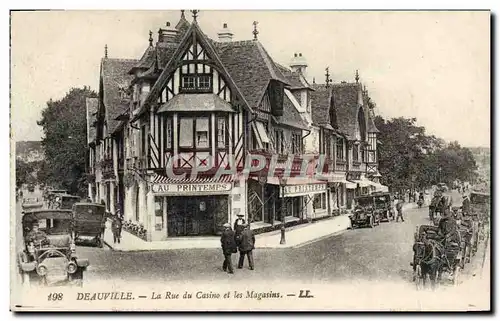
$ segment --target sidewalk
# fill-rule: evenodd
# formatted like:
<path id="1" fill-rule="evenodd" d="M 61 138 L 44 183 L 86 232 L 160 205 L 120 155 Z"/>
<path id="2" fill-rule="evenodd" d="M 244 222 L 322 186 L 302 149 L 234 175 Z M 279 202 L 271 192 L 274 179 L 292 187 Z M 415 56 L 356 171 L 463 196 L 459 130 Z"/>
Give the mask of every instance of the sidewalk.
<path id="1" fill-rule="evenodd" d="M 279 230 L 256 235 L 256 249 L 267 248 L 296 248 L 334 235 L 346 230 L 350 225 L 350 221 L 347 215 L 338 216 L 311 223 L 302 224 L 292 227 L 286 229 L 286 244 L 280 245 L 281 234 Z M 147 242 L 123 230 L 122 235 L 121 243 L 113 244 L 113 238 L 109 222 L 108 221 L 104 235 L 104 243 L 112 249 L 116 251 L 139 251 L 162 250 L 185 249 L 220 249 L 220 237 L 188 237 L 170 238 L 166 241 L 161 241 Z"/>

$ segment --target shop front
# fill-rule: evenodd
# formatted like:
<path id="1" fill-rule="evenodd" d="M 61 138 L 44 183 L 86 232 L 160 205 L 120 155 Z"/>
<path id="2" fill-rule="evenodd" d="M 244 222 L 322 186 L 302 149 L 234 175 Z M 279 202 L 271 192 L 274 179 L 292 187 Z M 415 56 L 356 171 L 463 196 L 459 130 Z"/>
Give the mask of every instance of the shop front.
<path id="1" fill-rule="evenodd" d="M 161 240 L 170 237 L 201 236 L 209 236 L 220 235 L 223 224 L 231 221 L 229 213 L 231 213 L 231 192 L 234 184 L 230 181 L 217 180 L 219 181 L 193 181 L 158 183 L 151 184 L 151 192 L 154 199 L 154 231 L 152 234 L 152 240 Z"/>

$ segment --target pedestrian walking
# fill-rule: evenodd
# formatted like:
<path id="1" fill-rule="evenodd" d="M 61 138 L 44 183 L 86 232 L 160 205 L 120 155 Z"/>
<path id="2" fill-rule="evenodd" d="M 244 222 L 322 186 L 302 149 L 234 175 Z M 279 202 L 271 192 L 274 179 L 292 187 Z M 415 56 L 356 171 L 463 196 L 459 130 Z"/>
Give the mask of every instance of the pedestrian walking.
<path id="1" fill-rule="evenodd" d="M 396 222 L 400 221 L 399 220 L 400 217 L 401 219 L 401 221 L 404 222 L 403 213 L 403 199 L 399 200 L 396 206 L 397 212 Z"/>
<path id="2" fill-rule="evenodd" d="M 237 246 L 239 246 L 241 239 L 241 234 L 245 228 L 246 224 L 246 222 L 243 214 L 237 214 L 238 218 L 235 221 L 234 226 L 235 238 Z"/>
<path id="3" fill-rule="evenodd" d="M 222 269 L 233 275 L 234 272 L 232 264 L 232 254 L 237 252 L 237 248 L 235 238 L 235 234 L 231 227 L 232 226 L 228 223 L 223 224 L 224 230 L 221 236 L 221 245 L 224 257 L 224 260 Z"/>
<path id="4" fill-rule="evenodd" d="M 240 255 L 238 265 L 238 269 L 242 268 L 244 263 L 245 255 L 247 256 L 250 270 L 254 270 L 253 250 L 255 247 L 255 237 L 253 233 L 250 228 L 250 224 L 244 226 L 245 227 L 241 234 L 241 240 L 239 246 Z"/>
<path id="5" fill-rule="evenodd" d="M 118 243 L 119 245 L 121 240 L 122 222 L 121 218 L 118 214 L 113 215 L 112 224 L 112 230 L 114 242 L 114 244 Z"/>

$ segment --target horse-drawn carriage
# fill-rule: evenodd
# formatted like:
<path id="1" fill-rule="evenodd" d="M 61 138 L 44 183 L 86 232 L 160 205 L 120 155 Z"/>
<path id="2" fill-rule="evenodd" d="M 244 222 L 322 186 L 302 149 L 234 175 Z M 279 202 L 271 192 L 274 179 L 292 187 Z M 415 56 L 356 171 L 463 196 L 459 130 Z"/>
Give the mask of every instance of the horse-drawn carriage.
<path id="1" fill-rule="evenodd" d="M 457 228 L 452 235 L 443 236 L 439 231 L 439 227 L 431 225 L 422 225 L 417 227 L 414 237 L 415 238 L 413 248 L 413 261 L 410 263 L 413 267 L 413 279 L 419 289 L 424 287 L 429 279 L 433 287 L 442 280 L 442 273 L 446 273 L 452 277 L 453 283 L 457 286 L 461 270 L 464 268 L 465 261 L 463 255 L 465 247 L 461 234 Z"/>

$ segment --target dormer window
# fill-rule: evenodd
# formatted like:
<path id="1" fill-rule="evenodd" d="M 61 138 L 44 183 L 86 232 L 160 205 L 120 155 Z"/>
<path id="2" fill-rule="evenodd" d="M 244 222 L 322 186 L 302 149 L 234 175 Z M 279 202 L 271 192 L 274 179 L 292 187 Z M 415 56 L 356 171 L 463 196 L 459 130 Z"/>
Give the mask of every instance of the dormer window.
<path id="1" fill-rule="evenodd" d="M 181 84 L 181 89 L 180 87 L 181 92 L 212 92 L 212 74 L 183 74 Z"/>

